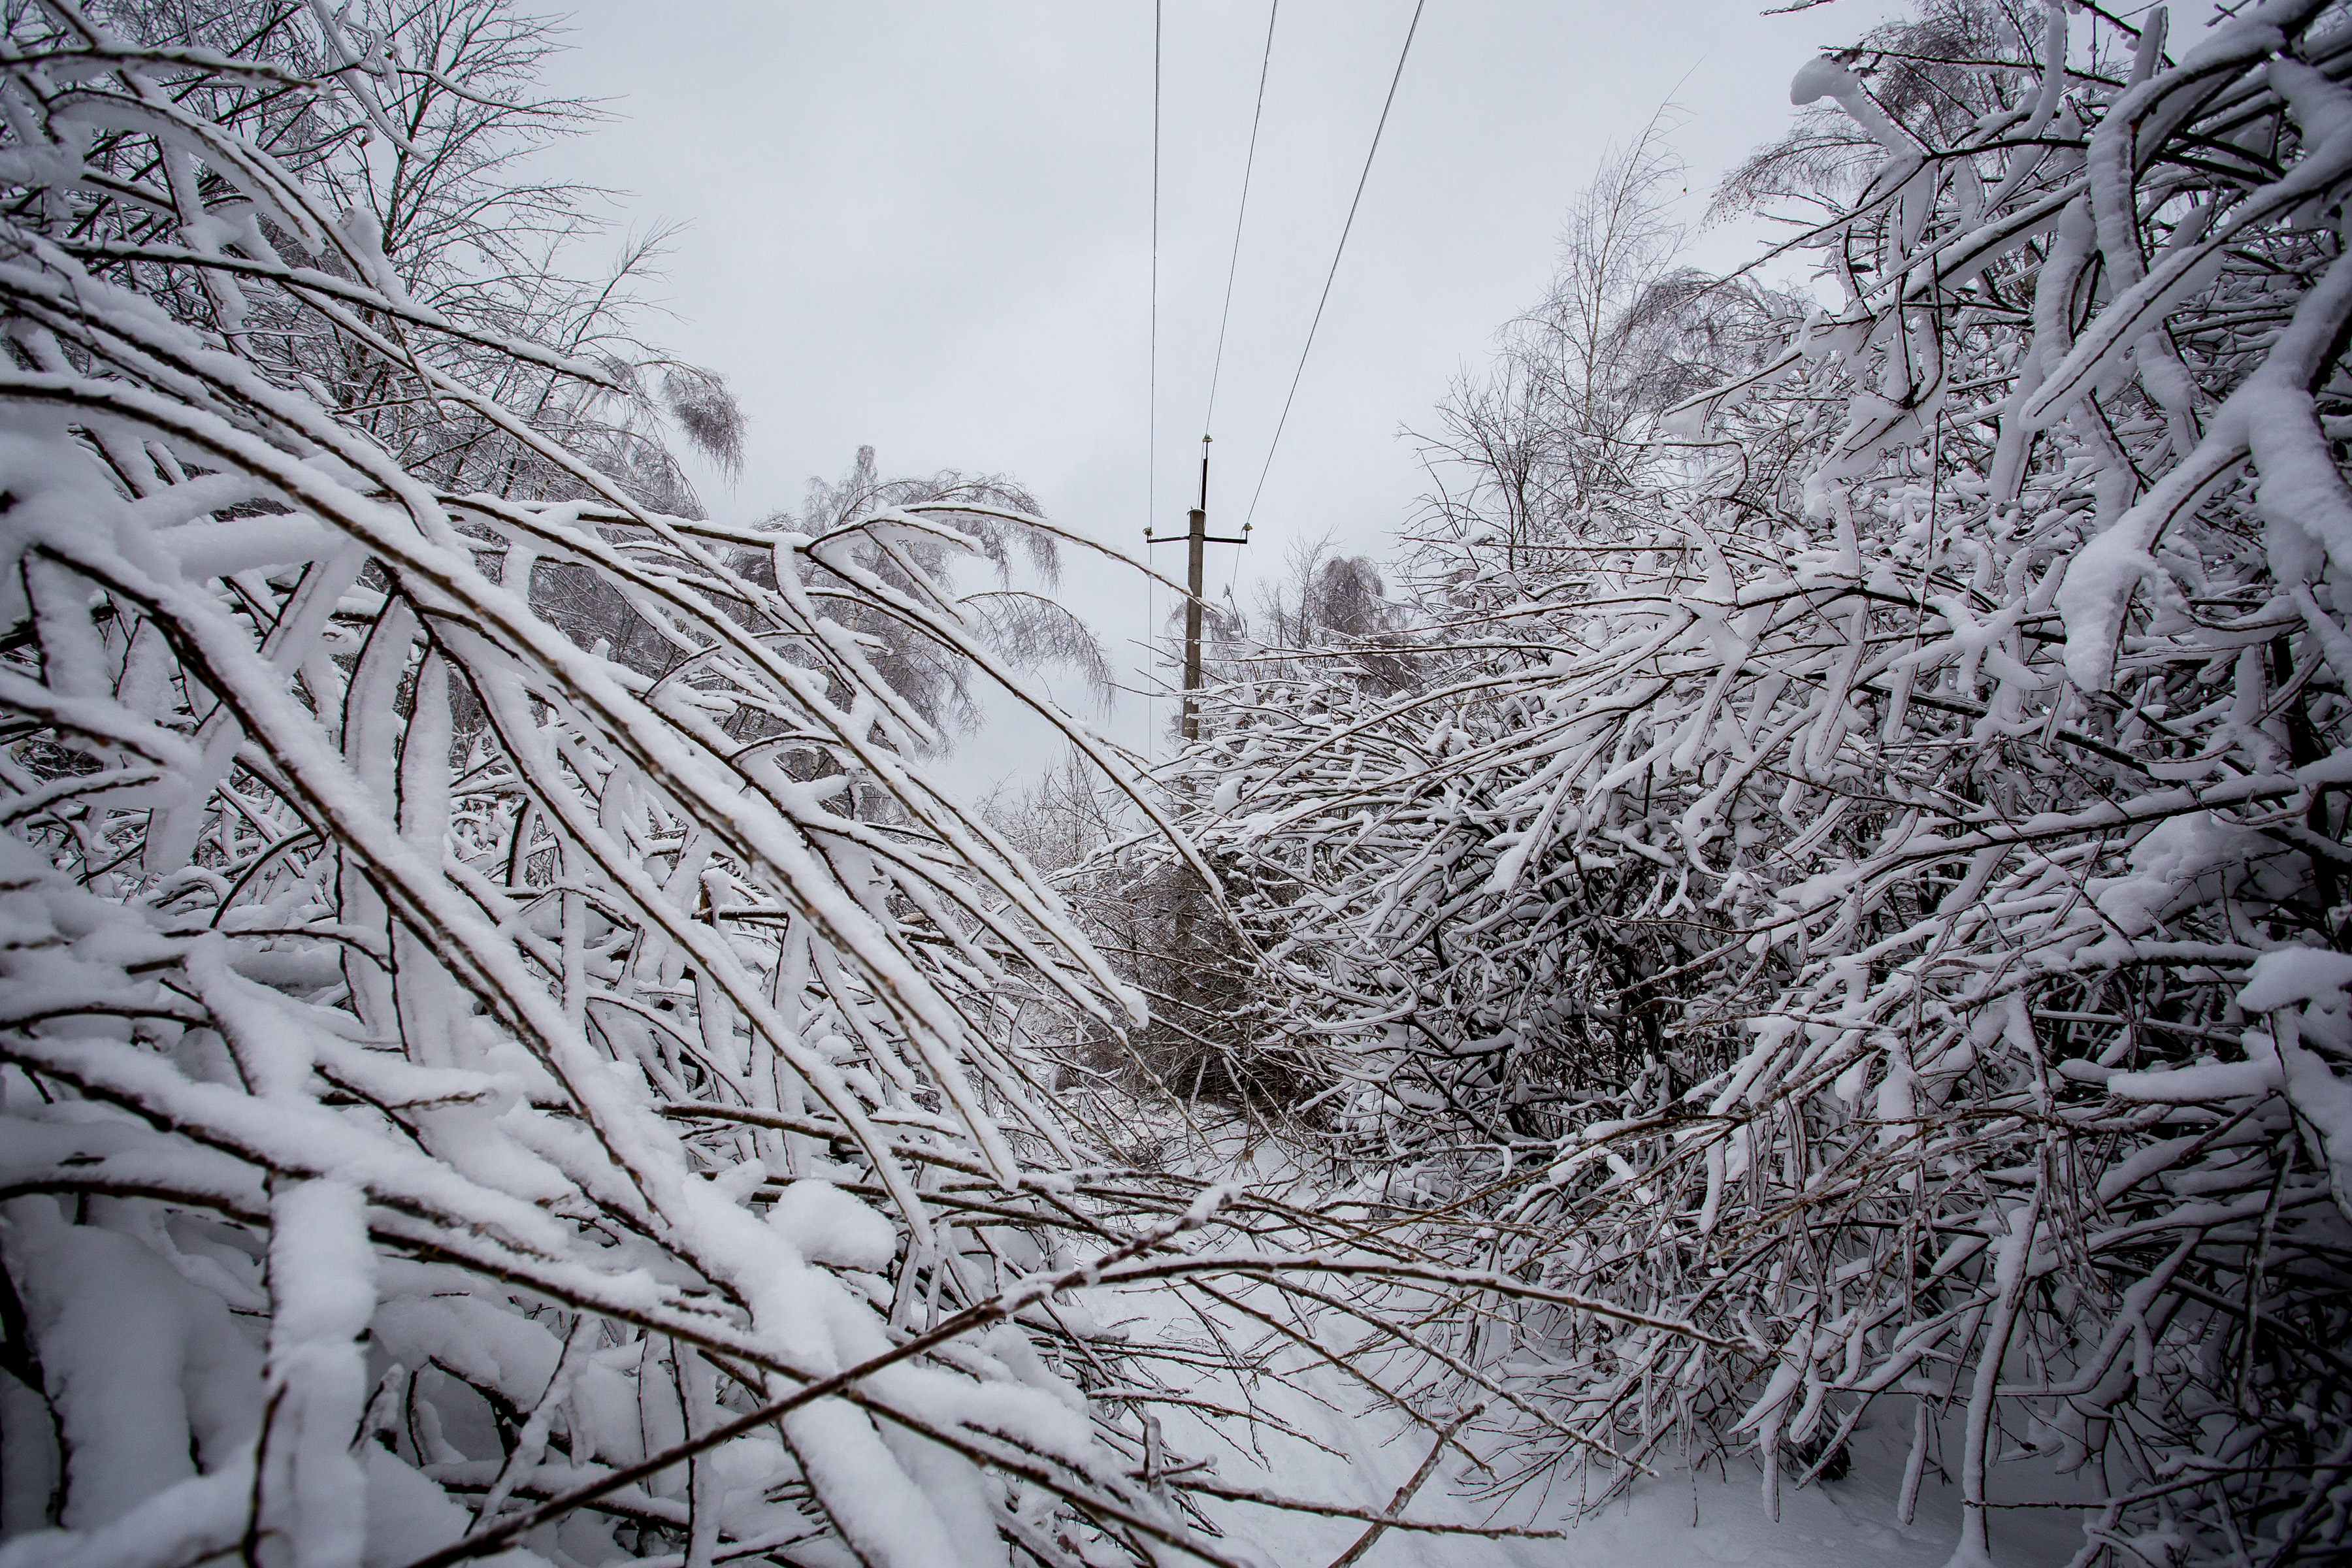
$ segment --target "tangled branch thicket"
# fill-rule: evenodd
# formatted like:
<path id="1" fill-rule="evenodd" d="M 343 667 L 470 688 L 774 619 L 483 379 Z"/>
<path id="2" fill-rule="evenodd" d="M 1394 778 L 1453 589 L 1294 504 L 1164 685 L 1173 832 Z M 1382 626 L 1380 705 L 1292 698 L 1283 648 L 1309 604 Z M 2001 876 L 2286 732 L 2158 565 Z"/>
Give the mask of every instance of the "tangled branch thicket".
<path id="1" fill-rule="evenodd" d="M 1349 1210 L 1121 1168 L 1050 1088 L 1055 1059 L 1020 1024 L 1024 997 L 1117 1029 L 1143 1009 L 998 832 L 941 789 L 925 759 L 969 678 L 1013 683 L 1005 658 L 1087 656 L 1091 645 L 1006 587 L 959 597 L 944 573 L 958 553 L 1052 559 L 1052 529 L 973 482 L 824 494 L 808 519 L 747 531 L 702 521 L 665 431 L 736 457 L 742 424 L 719 380 L 631 343 L 609 288 L 566 285 L 520 244 L 521 209 L 565 234 L 562 195 L 499 184 L 510 142 L 555 112 L 522 100 L 538 34 L 502 0 L 380 8 L 44 4 L 7 7 L 0 132 L 0 1535 L 8 1564 L 559 1563 L 765 1561 L 898 1568 L 952 1562 L 1229 1562 L 1207 1500 L 1291 1506 L 1171 1449 L 1156 1411 L 1210 1426 L 1278 1419 L 1213 1377 L 1263 1366 L 1097 1321 L 1126 1285 L 1174 1310 L 1229 1310 L 1311 1351 L 1286 1316 L 1319 1310 L 1312 1283 L 1381 1256 L 1444 1277 Z M 1046 708 L 1113 777 L 1125 764 Z M 1320 1503 L 1379 1527 L 1428 1522 Z"/>
<path id="2" fill-rule="evenodd" d="M 1437 497 L 1404 569 L 1410 612 L 1367 562 L 1313 562 L 1256 627 L 1224 621 L 1200 741 L 1157 784 L 1018 683 L 1015 663 L 1097 657 L 1079 627 L 1008 575 L 1067 543 L 1006 480 L 850 479 L 759 529 L 708 521 L 672 442 L 737 460 L 744 427 L 722 381 L 632 336 L 626 280 L 565 279 L 580 192 L 521 183 L 511 159 L 578 113 L 527 96 L 545 35 L 500 0 L 383 7 L 13 4 L 0 75 L 0 1532 L 7 1564 L 675 1563 L 1238 1563 L 1220 1532 L 1239 1505 L 1458 1530 L 1221 1479 L 1200 1446 L 1300 1434 L 1268 1391 L 1310 1363 L 1409 1421 L 1496 1500 L 1608 1499 L 1658 1468 L 1754 1455 L 1767 1497 L 1841 1475 L 1866 1423 L 1904 1437 L 1903 1513 L 1934 1468 L 1958 1483 L 1963 1564 L 1989 1561 L 2005 1506 L 2080 1509 L 2082 1564 L 2326 1561 L 2352 1526 L 2352 493 L 2350 17 L 2340 0 L 2267 0 L 2176 48 L 2163 16 L 1937 0 L 1799 75 L 1797 131 L 1736 174 L 1727 200 L 1791 205 L 1835 303 L 1683 269 L 1650 197 L 1673 166 L 1653 126 L 1572 215 L 1562 284 L 1445 408 Z M 1003 826 L 941 786 L 932 753 L 983 679 L 1037 705 L 1078 750 L 1049 812 Z M 1265 1140 L 1301 1161 L 1285 1184 L 1216 1180 Z M 960 593 L 952 563 L 978 555 L 996 585 Z"/>
<path id="3" fill-rule="evenodd" d="M 1608 1497 L 1658 1458 L 1753 1452 L 1767 1490 L 1843 1471 L 1859 1423 L 1897 1424 L 1909 1439 L 1901 1509 L 1939 1467 L 1966 1503 L 1960 1562 L 1985 1561 L 1994 1510 L 2038 1500 L 2085 1508 L 2081 1563 L 2335 1561 L 2352 1506 L 2352 490 L 2348 490 L 2352 17 L 2321 0 L 2271 0 L 2180 44 L 2157 7 L 2129 28 L 2102 10 L 1937 1 L 1798 76 L 1799 130 L 1734 178 L 1730 199 L 1805 206 L 1797 239 L 1838 301 L 1755 332 L 1788 299 L 1738 281 L 1681 296 L 1727 300 L 1722 382 L 1627 437 L 1616 400 L 1554 355 L 1576 396 L 1536 397 L 1522 332 L 1502 376 L 1454 402 L 1448 484 L 1415 549 L 1419 682 L 1402 695 L 1364 680 L 1345 640 L 1229 659 L 1202 742 L 1180 763 L 1197 837 L 1266 954 L 1276 1044 L 1314 1041 L 1330 1063 L 1297 1130 L 1397 1204 L 1426 1208 L 1425 1244 L 1455 1261 L 1709 1331 L 1691 1334 L 1470 1292 L 1423 1329 L 1515 1394 L 1485 1419 L 1517 1484 L 1580 1473 L 1586 1497 Z M 1584 326 L 1581 347 L 1675 315 L 1646 285 Z"/>

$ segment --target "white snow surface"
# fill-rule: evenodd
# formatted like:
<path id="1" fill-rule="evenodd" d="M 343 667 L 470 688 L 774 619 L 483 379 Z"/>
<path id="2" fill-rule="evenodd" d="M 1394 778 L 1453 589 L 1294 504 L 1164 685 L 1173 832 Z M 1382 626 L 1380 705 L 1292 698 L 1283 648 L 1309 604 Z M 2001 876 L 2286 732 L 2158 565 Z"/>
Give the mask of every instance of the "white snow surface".
<path id="1" fill-rule="evenodd" d="M 1665 1568 L 1671 1564 L 1746 1564 L 1757 1568 L 1944 1568 L 1961 1546 L 1961 1493 L 1929 1463 L 1910 1523 L 1897 1522 L 1898 1501 L 1916 1414 L 1908 1395 L 1881 1396 L 1852 1437 L 1847 1476 L 1799 1488 L 1783 1474 L 1778 1521 L 1767 1511 L 1760 1466 L 1749 1456 L 1695 1472 L 1668 1451 L 1622 1494 L 1588 1510 L 1571 1481 L 1547 1490 L 1542 1481 L 1500 1500 L 1481 1493 L 1482 1479 L 1458 1453 L 1450 1455 L 1401 1508 L 1394 1500 L 1428 1457 L 1433 1434 L 1409 1425 L 1337 1369 L 1294 1348 L 1273 1358 L 1266 1375 L 1244 1382 L 1229 1370 L 1202 1376 L 1188 1392 L 1195 1398 L 1264 1414 L 1254 1429 L 1171 1408 L 1161 1415 L 1171 1465 L 1207 1460 L 1218 1484 L 1424 1521 L 1556 1531 L 1553 1537 L 1494 1538 L 1386 1529 L 1358 1561 L 1365 1568 Z M 2031 1458 L 1994 1467 L 1990 1497 L 1998 1507 L 1990 1542 L 2000 1568 L 2060 1568 L 2082 1549 L 2086 1509 L 2013 1505 L 2084 1500 L 2083 1483 L 2056 1475 L 2048 1462 Z M 1230 1500 L 1202 1500 L 1229 1552 L 1263 1568 L 1326 1568 L 1371 1528 L 1363 1521 Z M 1148 1288 L 1082 1291 L 1082 1311 L 1135 1343 L 1212 1344 L 1204 1324 L 1170 1293 Z M 1211 1130 L 1208 1140 L 1236 1173 L 1311 1204 L 1313 1182 L 1263 1142 L 1249 1150 Z M 1462 1434 L 1465 1445 L 1504 1474 L 1512 1468 L 1510 1447 L 1478 1433 L 1475 1420 Z M 1940 1460 L 1958 1468 L 1962 1435 L 1957 1411 L 1936 1434 Z M 1228 1344 L 1249 1344 L 1252 1325 L 1221 1316 L 1213 1326 Z"/>
<path id="2" fill-rule="evenodd" d="M 826 1181 L 807 1179 L 791 1183 L 770 1209 L 768 1223 L 793 1242 L 803 1257 L 810 1261 L 874 1271 L 887 1267 L 897 1248 L 894 1228 L 879 1213 Z"/>
<path id="3" fill-rule="evenodd" d="M 1768 1518 L 1756 1464 L 1746 1459 L 1700 1474 L 1670 1463 L 1580 1520 L 1573 1494 L 1528 1491 L 1498 1506 L 1478 1500 L 1465 1461 L 1450 1458 L 1401 1511 L 1404 1517 L 1442 1522 L 1501 1524 L 1559 1531 L 1559 1539 L 1497 1539 L 1387 1530 L 1360 1561 L 1368 1568 L 1660 1568 L 1677 1563 L 1748 1564 L 1756 1568 L 1938 1568 L 1951 1560 L 1960 1536 L 1959 1492 L 1928 1473 L 1911 1524 L 1897 1523 L 1896 1504 L 1913 1418 L 1908 1397 L 1883 1399 L 1853 1437 L 1852 1469 L 1843 1479 L 1796 1489 L 1783 1485 L 1780 1521 Z M 1257 1454 L 1234 1447 L 1199 1420 L 1179 1413 L 1165 1419 L 1170 1450 L 1191 1459 L 1214 1456 L 1220 1482 L 1384 1511 L 1429 1452 L 1431 1435 L 1366 1409 L 1367 1395 L 1328 1367 L 1295 1370 L 1290 1387 L 1262 1380 L 1251 1393 L 1263 1409 L 1313 1441 L 1260 1428 Z M 1368 1528 L 1365 1523 L 1225 1500 L 1210 1506 L 1229 1546 L 1267 1568 L 1321 1568 L 1346 1552 Z M 2063 1510 L 2003 1510 L 1991 1529 L 1995 1561 L 2007 1568 L 2057 1568 L 2081 1549 L 2080 1513 Z M 1995 1470 L 1996 1503 L 2062 1497 L 2066 1484 L 2040 1466 L 2020 1465 Z M 1157 1307 L 1149 1297 L 1125 1293 L 1095 1307 L 1137 1339 L 1187 1331 L 1181 1322 L 1132 1315 Z M 1202 1393 L 1240 1402 L 1226 1378 Z M 1947 1436 L 1957 1458 L 1958 1426 Z"/>

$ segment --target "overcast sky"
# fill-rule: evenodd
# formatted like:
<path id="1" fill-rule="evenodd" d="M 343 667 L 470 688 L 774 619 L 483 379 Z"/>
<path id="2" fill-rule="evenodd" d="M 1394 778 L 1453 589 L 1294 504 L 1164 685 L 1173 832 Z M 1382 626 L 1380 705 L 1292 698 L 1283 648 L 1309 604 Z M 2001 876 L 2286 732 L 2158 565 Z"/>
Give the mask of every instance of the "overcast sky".
<path id="1" fill-rule="evenodd" d="M 625 228 L 677 224 L 656 335 L 679 354 L 726 374 L 751 419 L 741 479 L 700 481 L 715 515 L 750 521 L 800 503 L 809 476 L 837 477 L 868 443 L 887 475 L 958 468 L 1017 476 L 1063 524 L 1133 551 L 1146 521 L 1181 531 L 1192 494 L 1267 17 L 1265 0 L 1168 0 L 1163 21 L 1156 512 L 1148 506 L 1153 32 L 1151 0 L 688 1 L 653 12 L 640 0 L 579 3 L 549 85 L 605 100 L 613 123 L 552 154 L 565 173 L 615 188 Z M 1212 546 L 1211 588 L 1280 574 L 1292 543 L 1323 537 L 1378 557 L 1426 487 L 1406 427 L 1426 428 L 1450 378 L 1486 358 L 1496 329 L 1543 293 L 1564 208 L 1606 153 L 1673 100 L 1694 218 L 1723 170 L 1788 123 L 1788 80 L 1822 46 L 1843 43 L 1896 8 L 1885 0 L 1854 0 L 1772 17 L 1754 0 L 1428 0 L 1354 230 L 1258 510 L 1248 555 Z M 1413 0 L 1282 0 L 1215 413 L 1212 532 L 1236 528 L 1257 479 L 1413 9 Z M 1132 574 L 1073 563 L 1062 593 L 1127 661 L 1146 626 L 1146 592 Z M 1050 762 L 1057 747 L 1035 722 L 994 719 L 957 752 L 972 794 Z M 1699 234 L 1693 259 L 1723 268 L 1752 254 L 1759 230 Z M 1096 721 L 1132 745 L 1146 736 L 1145 704 L 1126 699 Z M 1181 577 L 1181 547 L 1162 547 L 1159 565 Z"/>

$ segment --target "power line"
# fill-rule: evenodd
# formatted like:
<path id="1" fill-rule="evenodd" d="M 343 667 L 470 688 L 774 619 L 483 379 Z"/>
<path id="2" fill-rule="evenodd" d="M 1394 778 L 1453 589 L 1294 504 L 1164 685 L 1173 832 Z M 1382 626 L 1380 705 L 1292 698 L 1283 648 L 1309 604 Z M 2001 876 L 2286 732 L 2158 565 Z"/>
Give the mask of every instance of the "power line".
<path id="1" fill-rule="evenodd" d="M 1213 429 L 1213 410 L 1233 297 L 1260 125 L 1278 9 L 1279 0 L 1271 0 L 1258 87 L 1234 236 L 1227 281 L 1203 426 L 1204 434 Z"/>
<path id="2" fill-rule="evenodd" d="M 1147 537 L 1156 512 L 1156 458 L 1157 328 L 1161 144 L 1162 0 L 1154 0 L 1149 381 L 1147 423 Z M 1147 612 L 1143 640 L 1148 656 L 1155 641 L 1156 597 L 1151 574 L 1146 573 Z M 1156 705 L 1150 694 L 1149 670 L 1145 682 L 1147 721 L 1144 749 L 1147 761 L 1150 760 L 1156 738 Z"/>
<path id="3" fill-rule="evenodd" d="M 1252 522 L 1286 422 L 1352 226 L 1426 0 L 1416 0 L 1415 8 L 1351 204 L 1312 322 L 1245 519 L 1245 528 Z"/>
<path id="4" fill-rule="evenodd" d="M 1162 0 L 1154 0 L 1150 253 L 1150 287 L 1147 452 L 1148 518 L 1156 515 L 1156 422 L 1158 280 L 1159 274 L 1161 152 Z"/>

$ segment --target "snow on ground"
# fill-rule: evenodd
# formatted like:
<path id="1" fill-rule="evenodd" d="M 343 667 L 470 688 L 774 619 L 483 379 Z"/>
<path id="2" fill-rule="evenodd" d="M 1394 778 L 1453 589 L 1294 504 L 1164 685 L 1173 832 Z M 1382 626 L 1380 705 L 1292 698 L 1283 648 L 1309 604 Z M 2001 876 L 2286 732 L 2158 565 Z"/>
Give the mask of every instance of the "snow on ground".
<path id="1" fill-rule="evenodd" d="M 1579 1521 L 1573 1494 L 1522 1495 L 1496 1510 L 1465 1495 L 1463 1460 L 1451 1458 L 1401 1512 L 1411 1518 L 1558 1529 L 1561 1539 L 1496 1539 L 1386 1531 L 1360 1560 L 1360 1568 L 1672 1568 L 1678 1564 L 1740 1564 L 1759 1568 L 1944 1568 L 1958 1542 L 1960 1510 L 1957 1488 L 1940 1483 L 1931 1464 L 1910 1526 L 1896 1524 L 1896 1502 L 1913 1423 L 1908 1399 L 1882 1398 L 1853 1437 L 1847 1477 L 1801 1489 L 1783 1484 L 1779 1521 L 1767 1517 L 1757 1463 L 1741 1456 L 1720 1473 L 1668 1466 Z M 1278 1362 L 1287 1378 L 1260 1377 L 1244 1392 L 1230 1373 L 1203 1378 L 1189 1392 L 1234 1407 L 1250 1404 L 1301 1435 L 1290 1437 L 1261 1423 L 1254 1435 L 1179 1412 L 1162 1416 L 1171 1463 L 1214 1458 L 1220 1482 L 1384 1512 L 1429 1453 L 1430 1434 L 1404 1426 L 1359 1384 L 1296 1352 Z M 1239 1554 L 1271 1568 L 1328 1568 L 1364 1533 L 1364 1522 L 1221 1501 L 1212 1514 Z M 1991 1546 L 1998 1568 L 2059 1568 L 2082 1548 L 2081 1510 L 2004 1508 L 1991 1524 Z M 1165 1291 L 1087 1292 L 1088 1315 L 1123 1329 L 1130 1342 L 1213 1345 L 1202 1326 Z M 1211 1161 L 1253 1182 L 1289 1187 L 1293 1199 L 1312 1203 L 1312 1179 L 1267 1143 L 1246 1144 L 1221 1127 L 1210 1134 Z M 1992 1471 L 1995 1503 L 2067 1496 L 2078 1488 L 2032 1460 Z M 1245 1323 L 1217 1325 L 1227 1345 L 1246 1346 L 1264 1331 Z M 1957 1458 L 1959 1435 L 1954 1422 L 1945 1445 Z"/>
<path id="2" fill-rule="evenodd" d="M 1363 1568 L 1662 1568 L 1679 1563 L 1745 1564 L 1757 1568 L 1841 1568 L 1844 1565 L 1941 1568 L 1958 1543 L 1959 1512 L 1957 1490 L 1927 1481 L 1910 1527 L 1895 1524 L 1895 1503 L 1910 1428 L 1906 1403 L 1889 1400 L 1853 1439 L 1853 1468 L 1843 1481 L 1783 1491 L 1780 1521 L 1767 1518 L 1755 1465 L 1736 1459 L 1726 1476 L 1669 1469 L 1576 1523 L 1571 1497 L 1518 1500 L 1495 1521 L 1562 1530 L 1564 1539 L 1501 1540 L 1387 1531 L 1360 1560 Z M 1226 1482 L 1382 1510 L 1428 1453 L 1429 1434 L 1401 1431 L 1393 1415 L 1365 1414 L 1366 1398 L 1328 1368 L 1318 1368 L 1286 1387 L 1263 1379 L 1255 1394 L 1265 1408 L 1331 1450 L 1262 1429 L 1263 1463 L 1180 1416 L 1166 1422 L 1170 1449 L 1187 1458 L 1218 1455 L 1217 1476 Z M 1223 1503 L 1215 1515 L 1231 1540 L 1268 1568 L 1323 1568 L 1339 1557 L 1367 1529 L 1360 1521 L 1319 1518 L 1241 1503 Z M 1992 1526 L 1993 1558 L 2004 1568 L 2053 1568 L 2067 1562 L 2084 1542 L 2076 1512 L 2004 1510 Z M 1455 1459 L 1427 1482 L 1404 1512 L 1415 1517 L 1469 1523 L 1484 1518 L 1480 1506 L 1461 1496 L 1462 1464 Z"/>

